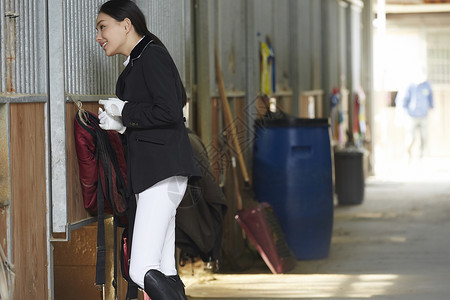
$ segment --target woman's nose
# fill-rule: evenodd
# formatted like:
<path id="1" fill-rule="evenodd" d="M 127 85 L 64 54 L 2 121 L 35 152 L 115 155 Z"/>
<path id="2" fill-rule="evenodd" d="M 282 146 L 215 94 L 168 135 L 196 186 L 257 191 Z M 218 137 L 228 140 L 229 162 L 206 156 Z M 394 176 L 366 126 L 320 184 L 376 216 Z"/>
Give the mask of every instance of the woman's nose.
<path id="1" fill-rule="evenodd" d="M 95 39 L 97 42 L 100 42 L 102 38 L 101 33 L 99 32 L 97 32 Z"/>

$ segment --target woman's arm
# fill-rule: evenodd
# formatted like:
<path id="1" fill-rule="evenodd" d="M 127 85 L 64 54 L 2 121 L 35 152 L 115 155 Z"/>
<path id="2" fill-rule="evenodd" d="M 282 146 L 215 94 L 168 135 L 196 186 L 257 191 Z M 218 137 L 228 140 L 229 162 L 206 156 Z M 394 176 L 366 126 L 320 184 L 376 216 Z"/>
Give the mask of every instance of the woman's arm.
<path id="1" fill-rule="evenodd" d="M 139 59 L 139 63 L 142 64 L 142 75 L 144 84 L 141 88 L 146 88 L 152 99 L 123 99 L 128 101 L 125 105 L 122 112 L 122 119 L 123 123 L 126 127 L 141 128 L 147 128 L 169 126 L 178 123 L 182 118 L 182 100 L 180 96 L 180 91 L 183 87 L 179 78 L 178 72 L 172 59 L 166 50 L 158 46 L 150 46 L 142 55 Z"/>

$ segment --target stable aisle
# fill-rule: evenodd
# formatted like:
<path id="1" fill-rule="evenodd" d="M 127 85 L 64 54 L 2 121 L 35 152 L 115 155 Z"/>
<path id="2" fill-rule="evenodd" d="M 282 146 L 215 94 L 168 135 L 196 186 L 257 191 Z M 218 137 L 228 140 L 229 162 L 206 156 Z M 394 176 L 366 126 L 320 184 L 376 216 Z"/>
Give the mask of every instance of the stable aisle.
<path id="1" fill-rule="evenodd" d="M 329 258 L 312 261 L 298 261 L 293 271 L 288 274 L 273 275 L 264 264 L 258 264 L 243 274 L 207 274 L 196 270 L 193 276 L 188 272 L 182 275 L 190 299 L 392 299 L 425 300 L 450 300 L 450 159 L 426 159 L 411 165 L 391 165 L 377 176 L 366 178 L 365 199 L 361 205 L 353 206 L 339 206 L 335 208 L 334 225 L 332 243 Z"/>

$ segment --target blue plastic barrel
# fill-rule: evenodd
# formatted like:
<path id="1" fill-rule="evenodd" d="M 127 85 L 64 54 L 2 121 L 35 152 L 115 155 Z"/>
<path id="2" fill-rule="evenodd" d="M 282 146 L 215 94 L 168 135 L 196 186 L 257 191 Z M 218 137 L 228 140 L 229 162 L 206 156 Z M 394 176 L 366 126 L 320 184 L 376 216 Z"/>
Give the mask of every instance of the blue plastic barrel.
<path id="1" fill-rule="evenodd" d="M 328 256 L 331 242 L 334 209 L 333 200 L 331 150 L 330 142 L 329 125 L 327 119 L 307 119 L 290 118 L 286 119 L 257 121 L 255 125 L 255 135 L 253 159 L 253 185 L 256 198 L 259 202 L 269 202 L 278 218 L 287 242 L 297 259 L 301 260 L 320 259 Z"/>

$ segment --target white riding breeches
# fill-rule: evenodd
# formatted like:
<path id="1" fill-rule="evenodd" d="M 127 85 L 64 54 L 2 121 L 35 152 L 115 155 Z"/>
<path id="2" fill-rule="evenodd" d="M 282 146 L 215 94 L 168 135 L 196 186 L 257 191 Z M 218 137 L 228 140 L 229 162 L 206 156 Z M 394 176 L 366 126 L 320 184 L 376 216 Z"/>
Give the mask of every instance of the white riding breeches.
<path id="1" fill-rule="evenodd" d="M 174 176 L 161 181 L 144 191 L 136 195 L 136 212 L 132 242 L 129 273 L 132 280 L 144 290 L 144 278 L 146 273 L 151 269 L 158 270 L 168 276 L 177 274 L 175 259 L 175 220 L 176 210 L 182 199 L 186 190 L 187 184 L 187 177 L 181 176 Z"/>

